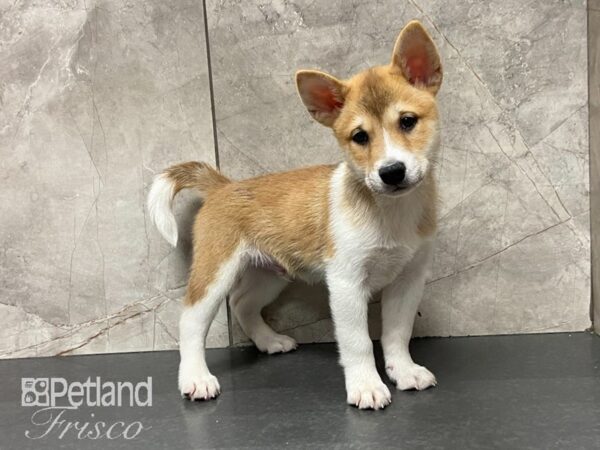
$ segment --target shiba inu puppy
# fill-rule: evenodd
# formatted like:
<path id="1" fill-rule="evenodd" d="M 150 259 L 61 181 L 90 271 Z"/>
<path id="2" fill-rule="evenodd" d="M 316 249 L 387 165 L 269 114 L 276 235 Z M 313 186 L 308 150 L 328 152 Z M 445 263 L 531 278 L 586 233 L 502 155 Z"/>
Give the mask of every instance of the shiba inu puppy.
<path id="1" fill-rule="evenodd" d="M 149 211 L 159 231 L 174 246 L 177 242 L 177 226 L 171 207 L 174 196 L 183 188 L 197 189 L 204 201 L 194 226 L 194 255 L 180 325 L 180 345 L 179 390 L 190 399 L 211 399 L 220 393 L 220 385 L 205 363 L 205 337 L 220 304 L 229 295 L 231 307 L 243 330 L 261 351 L 272 353 L 290 351 L 298 346 L 292 338 L 277 333 L 264 322 L 260 311 L 277 297 L 292 278 L 326 281 L 330 294 L 330 304 L 349 403 L 363 409 L 381 409 L 391 402 L 391 393 L 377 372 L 367 322 L 368 299 L 377 291 L 382 291 L 382 343 L 387 374 L 399 389 L 425 389 L 437 383 L 433 373 L 412 361 L 408 347 L 416 311 L 424 290 L 436 227 L 436 189 L 433 165 L 439 146 L 439 128 L 436 96 L 442 81 L 442 68 L 436 46 L 420 23 L 413 20 L 399 33 L 389 65 L 370 68 L 345 81 L 315 70 L 300 70 L 295 77 L 301 99 L 314 120 L 331 129 L 344 154 L 343 162 L 330 166 L 316 166 L 234 182 L 202 162 L 189 162 L 172 166 L 155 179 L 148 197 Z"/>

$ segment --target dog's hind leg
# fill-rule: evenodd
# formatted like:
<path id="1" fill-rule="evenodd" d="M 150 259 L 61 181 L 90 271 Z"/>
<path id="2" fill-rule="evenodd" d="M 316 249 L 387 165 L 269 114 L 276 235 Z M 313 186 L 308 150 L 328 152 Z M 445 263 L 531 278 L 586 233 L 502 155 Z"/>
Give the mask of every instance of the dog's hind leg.
<path id="1" fill-rule="evenodd" d="M 288 285 L 289 281 L 268 270 L 249 266 L 231 293 L 230 298 L 230 305 L 243 331 L 255 344 L 258 349 L 269 354 L 287 352 L 296 348 L 297 344 L 293 338 L 276 333 L 270 326 L 266 324 L 261 314 L 262 309 L 277 298 L 283 289 Z"/>
<path id="2" fill-rule="evenodd" d="M 205 360 L 205 347 L 206 335 L 220 305 L 234 285 L 246 263 L 247 255 L 242 245 L 234 245 L 223 239 L 218 242 L 212 241 L 201 235 L 195 246 L 194 252 L 198 254 L 192 267 L 186 296 L 184 309 L 180 320 L 180 347 L 179 386 L 181 394 L 193 400 L 215 398 L 220 392 L 220 387 L 216 378 L 210 373 Z"/>

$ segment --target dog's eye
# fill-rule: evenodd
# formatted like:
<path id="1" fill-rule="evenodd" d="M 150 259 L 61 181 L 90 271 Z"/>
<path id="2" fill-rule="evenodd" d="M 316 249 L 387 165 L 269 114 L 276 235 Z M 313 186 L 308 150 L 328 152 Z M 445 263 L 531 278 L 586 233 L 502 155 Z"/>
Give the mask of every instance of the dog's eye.
<path id="1" fill-rule="evenodd" d="M 369 137 L 368 133 L 363 130 L 359 129 L 356 129 L 352 134 L 351 139 L 352 137 L 352 141 L 360 145 L 365 145 L 369 142 Z"/>
<path id="2" fill-rule="evenodd" d="M 400 126 L 400 128 L 404 131 L 411 131 L 415 126 L 418 120 L 417 116 L 411 115 L 406 115 L 401 117 L 399 122 Z"/>

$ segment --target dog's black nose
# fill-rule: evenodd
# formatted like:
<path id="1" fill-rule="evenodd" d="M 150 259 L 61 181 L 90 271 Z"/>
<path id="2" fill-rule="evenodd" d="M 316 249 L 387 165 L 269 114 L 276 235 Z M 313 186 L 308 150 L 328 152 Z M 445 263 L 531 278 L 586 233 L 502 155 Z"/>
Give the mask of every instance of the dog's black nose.
<path id="1" fill-rule="evenodd" d="M 379 175 L 383 182 L 388 185 L 399 185 L 404 181 L 406 172 L 406 167 L 404 163 L 400 162 L 395 163 L 379 168 Z"/>

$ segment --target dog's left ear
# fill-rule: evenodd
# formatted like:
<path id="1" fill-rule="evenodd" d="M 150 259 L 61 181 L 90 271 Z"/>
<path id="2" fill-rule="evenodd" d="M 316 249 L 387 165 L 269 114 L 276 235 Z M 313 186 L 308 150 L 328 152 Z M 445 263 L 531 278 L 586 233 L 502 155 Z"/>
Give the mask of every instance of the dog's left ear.
<path id="1" fill-rule="evenodd" d="M 340 112 L 344 104 L 345 90 L 345 86 L 343 82 L 330 75 L 323 72 L 312 70 L 301 70 L 296 73 L 296 83 L 299 95 L 312 117 L 320 123 L 328 127 L 332 127 Z"/>
<path id="2" fill-rule="evenodd" d="M 435 45 L 430 36 L 419 21 L 413 20 L 406 25 L 398 37 L 394 47 L 392 59 L 392 65 L 400 70 L 405 79 L 414 86 L 429 91 L 435 95 L 438 91 L 442 82 L 443 74 L 439 54 Z"/>

